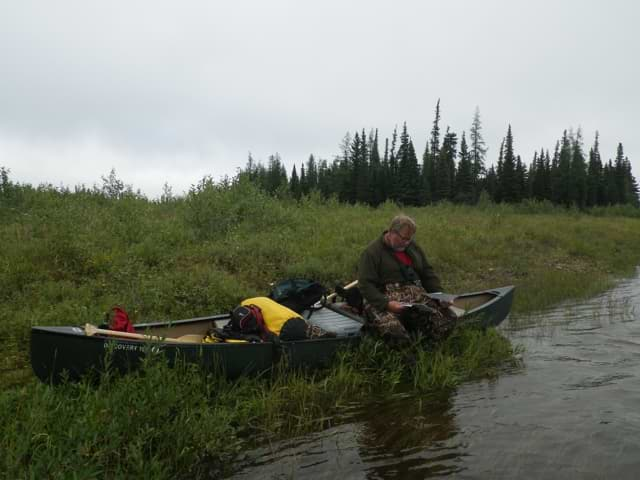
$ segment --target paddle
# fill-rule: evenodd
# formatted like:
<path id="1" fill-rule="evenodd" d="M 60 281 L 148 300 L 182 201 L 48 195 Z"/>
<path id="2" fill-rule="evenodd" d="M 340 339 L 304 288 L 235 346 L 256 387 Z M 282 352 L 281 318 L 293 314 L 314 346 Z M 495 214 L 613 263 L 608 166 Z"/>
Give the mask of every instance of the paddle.
<path id="1" fill-rule="evenodd" d="M 134 333 L 124 332 L 111 330 L 101 329 L 91 324 L 87 323 L 84 328 L 87 336 L 92 336 L 97 334 L 102 335 L 122 338 L 135 340 L 154 341 L 166 343 L 201 343 L 204 336 L 203 335 L 193 334 L 184 335 L 176 338 L 170 337 L 164 337 Z"/>
<path id="2" fill-rule="evenodd" d="M 346 290 L 352 288 L 358 284 L 358 280 L 354 280 L 354 281 L 348 284 L 343 287 Z M 326 301 L 332 300 L 333 299 L 337 296 L 337 292 L 334 292 L 326 297 Z"/>

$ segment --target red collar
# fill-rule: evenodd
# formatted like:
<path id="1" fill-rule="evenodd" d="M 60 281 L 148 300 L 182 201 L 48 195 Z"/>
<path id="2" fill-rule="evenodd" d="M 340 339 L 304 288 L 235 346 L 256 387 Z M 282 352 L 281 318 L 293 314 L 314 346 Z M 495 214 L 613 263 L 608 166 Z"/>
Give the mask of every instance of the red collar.
<path id="1" fill-rule="evenodd" d="M 393 254 L 398 260 L 400 262 L 405 265 L 410 266 L 412 266 L 413 262 L 411 258 L 406 252 L 407 251 L 394 251 Z"/>

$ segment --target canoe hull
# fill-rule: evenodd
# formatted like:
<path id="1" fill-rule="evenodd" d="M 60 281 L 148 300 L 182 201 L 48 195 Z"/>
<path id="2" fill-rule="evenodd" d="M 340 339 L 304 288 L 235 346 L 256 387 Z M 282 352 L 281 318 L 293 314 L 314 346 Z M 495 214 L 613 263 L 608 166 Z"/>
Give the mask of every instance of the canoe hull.
<path id="1" fill-rule="evenodd" d="M 329 366 L 339 351 L 356 346 L 360 341 L 362 336 L 351 336 L 326 339 L 296 341 L 281 343 L 281 347 L 282 357 L 287 367 L 292 368 L 320 368 Z"/>
<path id="2" fill-rule="evenodd" d="M 171 366 L 179 359 L 196 364 L 210 371 L 219 370 L 231 379 L 247 374 L 253 374 L 270 369 L 274 361 L 273 345 L 268 343 L 232 344 L 173 344 L 157 342 L 144 342 L 102 337 L 87 337 L 80 327 L 33 327 L 31 333 L 31 362 L 34 373 L 43 382 L 57 384 L 65 378 L 76 380 L 91 372 L 101 373 L 108 367 L 124 373 L 138 368 L 145 358 L 151 355 L 164 355 Z"/>

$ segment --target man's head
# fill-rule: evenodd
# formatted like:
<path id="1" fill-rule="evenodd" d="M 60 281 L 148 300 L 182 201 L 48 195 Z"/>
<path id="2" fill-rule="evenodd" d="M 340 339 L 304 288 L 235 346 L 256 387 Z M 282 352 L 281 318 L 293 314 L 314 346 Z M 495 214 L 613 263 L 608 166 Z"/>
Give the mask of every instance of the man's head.
<path id="1" fill-rule="evenodd" d="M 411 217 L 404 215 L 397 215 L 392 220 L 386 236 L 386 241 L 391 248 L 396 251 L 404 251 L 411 242 L 416 232 L 417 228 L 415 221 Z"/>

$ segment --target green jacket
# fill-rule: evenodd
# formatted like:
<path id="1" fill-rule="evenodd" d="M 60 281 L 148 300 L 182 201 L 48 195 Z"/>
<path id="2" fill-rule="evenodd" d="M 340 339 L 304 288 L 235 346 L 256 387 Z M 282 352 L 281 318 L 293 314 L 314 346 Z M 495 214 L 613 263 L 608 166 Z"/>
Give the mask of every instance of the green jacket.
<path id="1" fill-rule="evenodd" d="M 358 286 L 365 300 L 378 310 L 385 311 L 388 300 L 384 293 L 386 284 L 406 283 L 406 278 L 397 259 L 393 256 L 393 250 L 384 243 L 383 238 L 386 231 L 382 235 L 368 245 L 360 257 L 358 268 Z M 443 290 L 439 279 L 428 262 L 423 251 L 413 240 L 405 250 L 413 262 L 412 267 L 418 275 L 424 288 L 428 292 L 434 292 Z"/>

